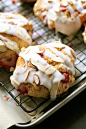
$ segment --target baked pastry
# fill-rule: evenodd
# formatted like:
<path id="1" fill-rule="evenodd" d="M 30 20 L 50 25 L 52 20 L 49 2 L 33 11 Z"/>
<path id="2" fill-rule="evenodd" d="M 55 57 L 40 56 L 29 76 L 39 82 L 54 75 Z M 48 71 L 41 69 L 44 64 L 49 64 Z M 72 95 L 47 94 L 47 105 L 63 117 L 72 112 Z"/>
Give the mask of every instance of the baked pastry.
<path id="1" fill-rule="evenodd" d="M 73 49 L 72 49 L 66 45 L 65 45 L 58 41 L 55 41 L 51 43 L 34 46 L 29 46 L 28 48 L 24 49 L 19 53 L 19 57 L 17 61 L 16 67 L 14 71 L 12 76 L 10 77 L 11 83 L 21 94 L 28 95 L 36 97 L 41 97 L 45 98 L 50 96 L 52 98 L 56 98 L 56 96 L 60 95 L 68 90 L 69 86 L 73 83 L 75 79 L 74 76 L 75 72 L 74 65 L 74 61 L 76 58 Z"/>
<path id="2" fill-rule="evenodd" d="M 34 9 L 34 14 L 41 20 L 42 20 L 44 24 L 46 24 L 49 28 L 53 30 L 54 29 L 57 31 L 55 32 L 60 32 L 66 35 L 71 35 L 76 33 L 81 27 L 85 22 L 86 20 L 86 0 L 37 0 L 37 1 L 34 6 L 33 11 Z"/>
<path id="3" fill-rule="evenodd" d="M 17 13 L 0 13 L 0 64 L 1 64 L 0 66 L 3 66 L 8 68 L 12 66 L 13 68 L 15 65 L 15 63 L 12 62 L 17 59 L 17 56 L 16 56 L 20 51 L 22 47 L 29 47 L 27 46 L 31 45 L 32 41 L 31 36 L 32 36 L 33 28 L 32 23 L 28 21 L 25 17 Z M 13 65 L 11 64 L 13 63 Z"/>

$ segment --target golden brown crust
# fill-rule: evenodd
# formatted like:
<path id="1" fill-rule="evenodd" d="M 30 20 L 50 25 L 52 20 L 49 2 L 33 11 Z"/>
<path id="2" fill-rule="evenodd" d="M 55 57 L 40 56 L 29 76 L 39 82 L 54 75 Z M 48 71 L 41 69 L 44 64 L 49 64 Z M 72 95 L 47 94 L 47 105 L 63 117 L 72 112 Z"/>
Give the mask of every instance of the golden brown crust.
<path id="1" fill-rule="evenodd" d="M 17 36 L 9 35 L 8 35 L 4 33 L 5 34 L 0 34 L 3 36 L 12 41 L 16 42 L 19 48 L 20 51 L 22 47 L 26 47 L 24 48 L 28 47 L 28 43 L 21 39 L 16 37 Z"/>

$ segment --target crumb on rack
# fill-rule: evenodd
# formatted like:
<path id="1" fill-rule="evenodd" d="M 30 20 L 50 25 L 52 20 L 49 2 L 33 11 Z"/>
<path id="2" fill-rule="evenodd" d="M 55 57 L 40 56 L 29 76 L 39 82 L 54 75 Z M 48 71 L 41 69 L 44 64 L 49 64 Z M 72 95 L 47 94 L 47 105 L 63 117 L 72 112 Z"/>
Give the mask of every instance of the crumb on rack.
<path id="1" fill-rule="evenodd" d="M 6 101 L 10 98 L 6 96 L 6 95 L 4 96 L 5 100 Z"/>
<path id="2" fill-rule="evenodd" d="M 74 35 L 75 34 L 71 35 L 65 38 L 68 39 L 74 36 Z"/>
<path id="3" fill-rule="evenodd" d="M 37 42 L 32 42 L 32 45 L 35 45 L 36 43 Z"/>

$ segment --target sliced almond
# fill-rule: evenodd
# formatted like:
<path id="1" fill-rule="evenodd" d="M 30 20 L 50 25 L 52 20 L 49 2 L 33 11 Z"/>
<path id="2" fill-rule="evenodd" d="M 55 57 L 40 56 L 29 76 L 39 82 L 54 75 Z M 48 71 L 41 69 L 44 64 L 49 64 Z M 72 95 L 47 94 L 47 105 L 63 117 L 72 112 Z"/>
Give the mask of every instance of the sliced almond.
<path id="1" fill-rule="evenodd" d="M 0 46 L 4 46 L 5 45 L 0 39 Z"/>
<path id="2" fill-rule="evenodd" d="M 54 61 L 63 63 L 65 61 L 60 57 L 53 57 L 52 60 Z"/>
<path id="3" fill-rule="evenodd" d="M 18 51 L 19 49 L 17 45 L 14 45 L 14 50 Z"/>
<path id="4" fill-rule="evenodd" d="M 66 23 L 67 21 L 67 16 L 62 16 L 61 19 L 62 23 Z"/>
<path id="5" fill-rule="evenodd" d="M 55 21 L 59 18 L 57 16 L 52 14 L 53 13 L 48 12 L 47 15 L 48 18 L 53 21 Z"/>
<path id="6" fill-rule="evenodd" d="M 39 76 L 36 74 L 34 74 L 33 76 L 33 80 L 38 86 L 40 82 Z"/>
<path id="7" fill-rule="evenodd" d="M 25 38 L 28 40 L 31 38 L 28 36 Z"/>
<path id="8" fill-rule="evenodd" d="M 12 82 L 13 81 L 16 85 L 20 85 L 20 83 L 16 80 L 12 78 L 10 78 Z"/>
<path id="9" fill-rule="evenodd" d="M 41 64 L 36 60 L 32 58 L 30 60 L 32 64 L 36 66 L 40 71 L 44 72 L 46 68 L 47 67 Z"/>
<path id="10" fill-rule="evenodd" d="M 37 115 L 36 114 L 37 111 L 35 110 L 33 111 L 29 113 L 27 113 L 31 116 Z M 29 111 L 33 109 L 32 107 L 28 106 L 26 106 L 25 109 Z"/>
<path id="11" fill-rule="evenodd" d="M 52 74 L 57 70 L 51 66 L 47 68 L 46 67 L 45 74 L 48 75 Z"/>
<path id="12" fill-rule="evenodd" d="M 66 0 L 62 0 L 61 4 L 64 6 L 68 6 L 68 1 Z"/>
<path id="13" fill-rule="evenodd" d="M 55 12 L 59 12 L 60 10 L 60 2 L 57 3 L 59 4 L 55 4 L 54 3 L 53 8 Z"/>
<path id="14" fill-rule="evenodd" d="M 11 42 L 7 41 L 8 42 L 5 42 L 6 47 L 12 50 L 14 50 L 14 46 L 13 45 Z"/>
<path id="15" fill-rule="evenodd" d="M 76 56 L 72 49 L 70 49 L 70 51 L 73 57 L 76 59 Z"/>
<path id="16" fill-rule="evenodd" d="M 23 35 L 22 34 L 20 30 L 17 30 L 17 34 L 19 35 Z"/>
<path id="17" fill-rule="evenodd" d="M 55 83 L 54 83 L 52 87 L 50 92 L 50 96 L 54 95 L 54 94 L 57 89 L 57 85 L 59 84 Z"/>
<path id="18" fill-rule="evenodd" d="M 28 69 L 25 76 L 25 80 L 24 78 L 25 82 L 27 80 L 30 73 L 30 71 Z"/>
<path id="19" fill-rule="evenodd" d="M 22 31 L 20 27 L 18 26 L 14 26 L 14 28 L 15 28 L 18 35 L 22 35 Z"/>
<path id="20" fill-rule="evenodd" d="M 10 70 L 10 72 L 13 72 L 14 71 L 14 67 L 11 67 Z"/>
<path id="21" fill-rule="evenodd" d="M 74 5 L 77 4 L 77 0 L 72 0 L 72 2 Z"/>
<path id="22" fill-rule="evenodd" d="M 37 67 L 40 71 L 45 72 L 46 68 L 46 66 L 39 64 L 38 63 Z"/>
<path id="23" fill-rule="evenodd" d="M 29 49 L 25 54 L 27 54 L 31 51 Z"/>
<path id="24" fill-rule="evenodd" d="M 37 66 L 38 62 L 39 63 L 36 59 L 32 58 L 30 60 L 33 65 Z"/>
<path id="25" fill-rule="evenodd" d="M 11 27 L 7 24 L 0 24 L 0 33 L 3 33 L 9 30 L 10 28 Z"/>
<path id="26" fill-rule="evenodd" d="M 26 50 L 25 47 L 22 47 L 21 50 L 22 51 L 24 52 Z"/>

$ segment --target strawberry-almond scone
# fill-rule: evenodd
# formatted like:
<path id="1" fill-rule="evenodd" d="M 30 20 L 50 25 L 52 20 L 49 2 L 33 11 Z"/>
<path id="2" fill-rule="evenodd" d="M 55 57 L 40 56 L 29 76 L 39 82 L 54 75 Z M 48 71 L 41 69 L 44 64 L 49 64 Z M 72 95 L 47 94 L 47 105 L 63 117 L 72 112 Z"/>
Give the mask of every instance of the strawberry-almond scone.
<path id="1" fill-rule="evenodd" d="M 14 71 L 12 76 L 10 77 L 11 83 L 21 94 L 25 95 L 29 95 L 35 97 L 41 97 L 45 98 L 49 97 L 53 99 L 54 99 L 58 96 L 64 93 L 68 90 L 70 86 L 75 80 L 74 75 L 75 73 L 74 62 L 76 58 L 75 54 L 73 50 L 73 49 L 66 45 L 65 45 L 58 41 L 54 41 L 54 42 L 46 44 L 38 45 L 34 46 L 30 46 L 27 48 L 22 50 L 19 54 L 19 56 L 17 62 L 16 67 Z"/>
<path id="2" fill-rule="evenodd" d="M 25 46 L 25 48 L 29 46 L 30 44 L 31 46 L 32 40 L 33 27 L 32 23 L 29 21 L 23 16 L 21 14 L 8 12 L 9 13 L 0 13 L 0 67 L 4 67 L 8 68 L 13 67 L 15 66 L 18 54 L 23 46 L 24 48 Z"/>
<path id="3" fill-rule="evenodd" d="M 42 20 L 44 24 L 46 24 L 49 28 L 53 30 L 54 30 L 55 28 L 56 32 L 60 32 L 67 35 L 71 35 L 76 33 L 86 21 L 86 0 L 37 0 L 37 1 L 34 6 L 33 11 L 34 9 L 34 14 L 41 20 Z M 83 33 L 83 36 L 86 36 L 86 30 L 84 35 Z"/>

